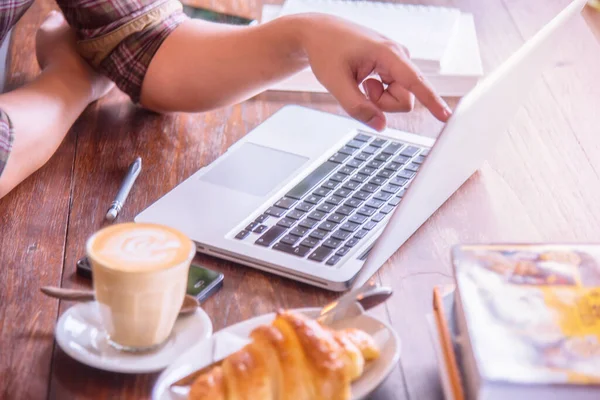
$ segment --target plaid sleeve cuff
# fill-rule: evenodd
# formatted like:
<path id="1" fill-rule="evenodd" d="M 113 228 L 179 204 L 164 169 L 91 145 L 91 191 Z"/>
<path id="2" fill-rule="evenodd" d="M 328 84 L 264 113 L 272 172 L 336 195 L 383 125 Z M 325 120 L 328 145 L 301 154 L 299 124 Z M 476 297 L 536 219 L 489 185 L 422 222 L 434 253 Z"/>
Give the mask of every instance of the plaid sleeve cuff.
<path id="1" fill-rule="evenodd" d="M 153 57 L 163 42 L 172 31 L 187 18 L 182 12 L 178 12 L 169 16 L 160 22 L 149 28 L 131 35 L 121 43 L 104 61 L 99 64 L 99 70 L 113 80 L 122 91 L 128 94 L 135 103 L 139 103 L 142 84 L 149 65 Z"/>
<path id="2" fill-rule="evenodd" d="M 129 95 L 134 102 L 139 102 L 142 84 L 149 65 L 153 57 L 163 42 L 174 29 L 187 19 L 182 10 L 181 2 L 175 0 L 150 1 L 150 6 L 140 14 L 129 20 L 121 20 L 120 25 L 111 31 L 79 42 L 78 49 L 85 58 L 101 72 L 113 80 L 120 89 Z"/>
<path id="3" fill-rule="evenodd" d="M 6 165 L 12 148 L 12 144 L 14 139 L 14 131 L 10 120 L 8 116 L 4 111 L 0 109 L 0 178 L 2 174 Z"/>

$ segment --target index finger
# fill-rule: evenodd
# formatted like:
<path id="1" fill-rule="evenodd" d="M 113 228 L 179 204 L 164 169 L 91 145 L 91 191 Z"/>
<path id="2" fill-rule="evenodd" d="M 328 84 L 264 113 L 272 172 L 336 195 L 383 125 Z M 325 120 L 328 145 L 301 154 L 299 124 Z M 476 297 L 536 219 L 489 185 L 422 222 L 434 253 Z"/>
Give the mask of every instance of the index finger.
<path id="1" fill-rule="evenodd" d="M 452 113 L 449 107 L 446 103 L 435 91 L 431 85 L 414 64 L 406 57 L 399 56 L 393 64 L 390 70 L 393 80 L 401 84 L 407 90 L 413 93 L 418 100 L 438 119 L 444 123 L 448 120 Z"/>

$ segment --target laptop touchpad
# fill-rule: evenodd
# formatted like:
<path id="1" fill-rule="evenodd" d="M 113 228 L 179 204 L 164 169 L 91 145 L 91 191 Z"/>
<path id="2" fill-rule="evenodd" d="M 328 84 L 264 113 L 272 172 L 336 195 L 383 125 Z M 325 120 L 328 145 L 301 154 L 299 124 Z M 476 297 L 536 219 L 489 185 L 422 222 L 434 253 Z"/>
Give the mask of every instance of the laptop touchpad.
<path id="1" fill-rule="evenodd" d="M 304 164 L 308 158 L 294 154 L 250 143 L 245 143 L 229 154 L 199 179 L 201 180 L 256 196 L 263 196 L 267 194 Z"/>

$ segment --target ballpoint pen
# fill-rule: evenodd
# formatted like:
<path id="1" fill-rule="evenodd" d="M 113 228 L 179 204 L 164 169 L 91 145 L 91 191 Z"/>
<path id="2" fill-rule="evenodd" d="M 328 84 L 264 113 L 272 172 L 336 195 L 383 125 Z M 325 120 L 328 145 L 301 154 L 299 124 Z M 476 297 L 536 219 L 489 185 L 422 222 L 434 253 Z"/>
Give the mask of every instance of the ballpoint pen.
<path id="1" fill-rule="evenodd" d="M 117 194 L 115 200 L 111 204 L 109 209 L 106 215 L 106 220 L 111 221 L 117 218 L 118 214 L 121 210 L 132 187 L 135 181 L 141 172 L 142 162 L 141 158 L 137 157 L 136 159 L 130 166 L 122 184 Z"/>

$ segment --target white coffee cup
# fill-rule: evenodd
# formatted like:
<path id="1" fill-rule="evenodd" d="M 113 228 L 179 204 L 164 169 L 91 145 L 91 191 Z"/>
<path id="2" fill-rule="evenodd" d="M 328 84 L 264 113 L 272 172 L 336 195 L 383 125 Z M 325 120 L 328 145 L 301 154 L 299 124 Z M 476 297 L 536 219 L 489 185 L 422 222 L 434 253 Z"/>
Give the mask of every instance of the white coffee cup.
<path id="1" fill-rule="evenodd" d="M 146 351 L 162 345 L 169 337 L 184 299 L 187 283 L 189 267 L 196 251 L 194 243 L 182 233 L 169 227 L 153 224 L 124 223 L 109 226 L 98 231 L 88 239 L 86 246 L 87 255 L 91 263 L 95 296 L 98 304 L 103 325 L 109 338 L 109 342 L 117 349 L 127 351 Z"/>

